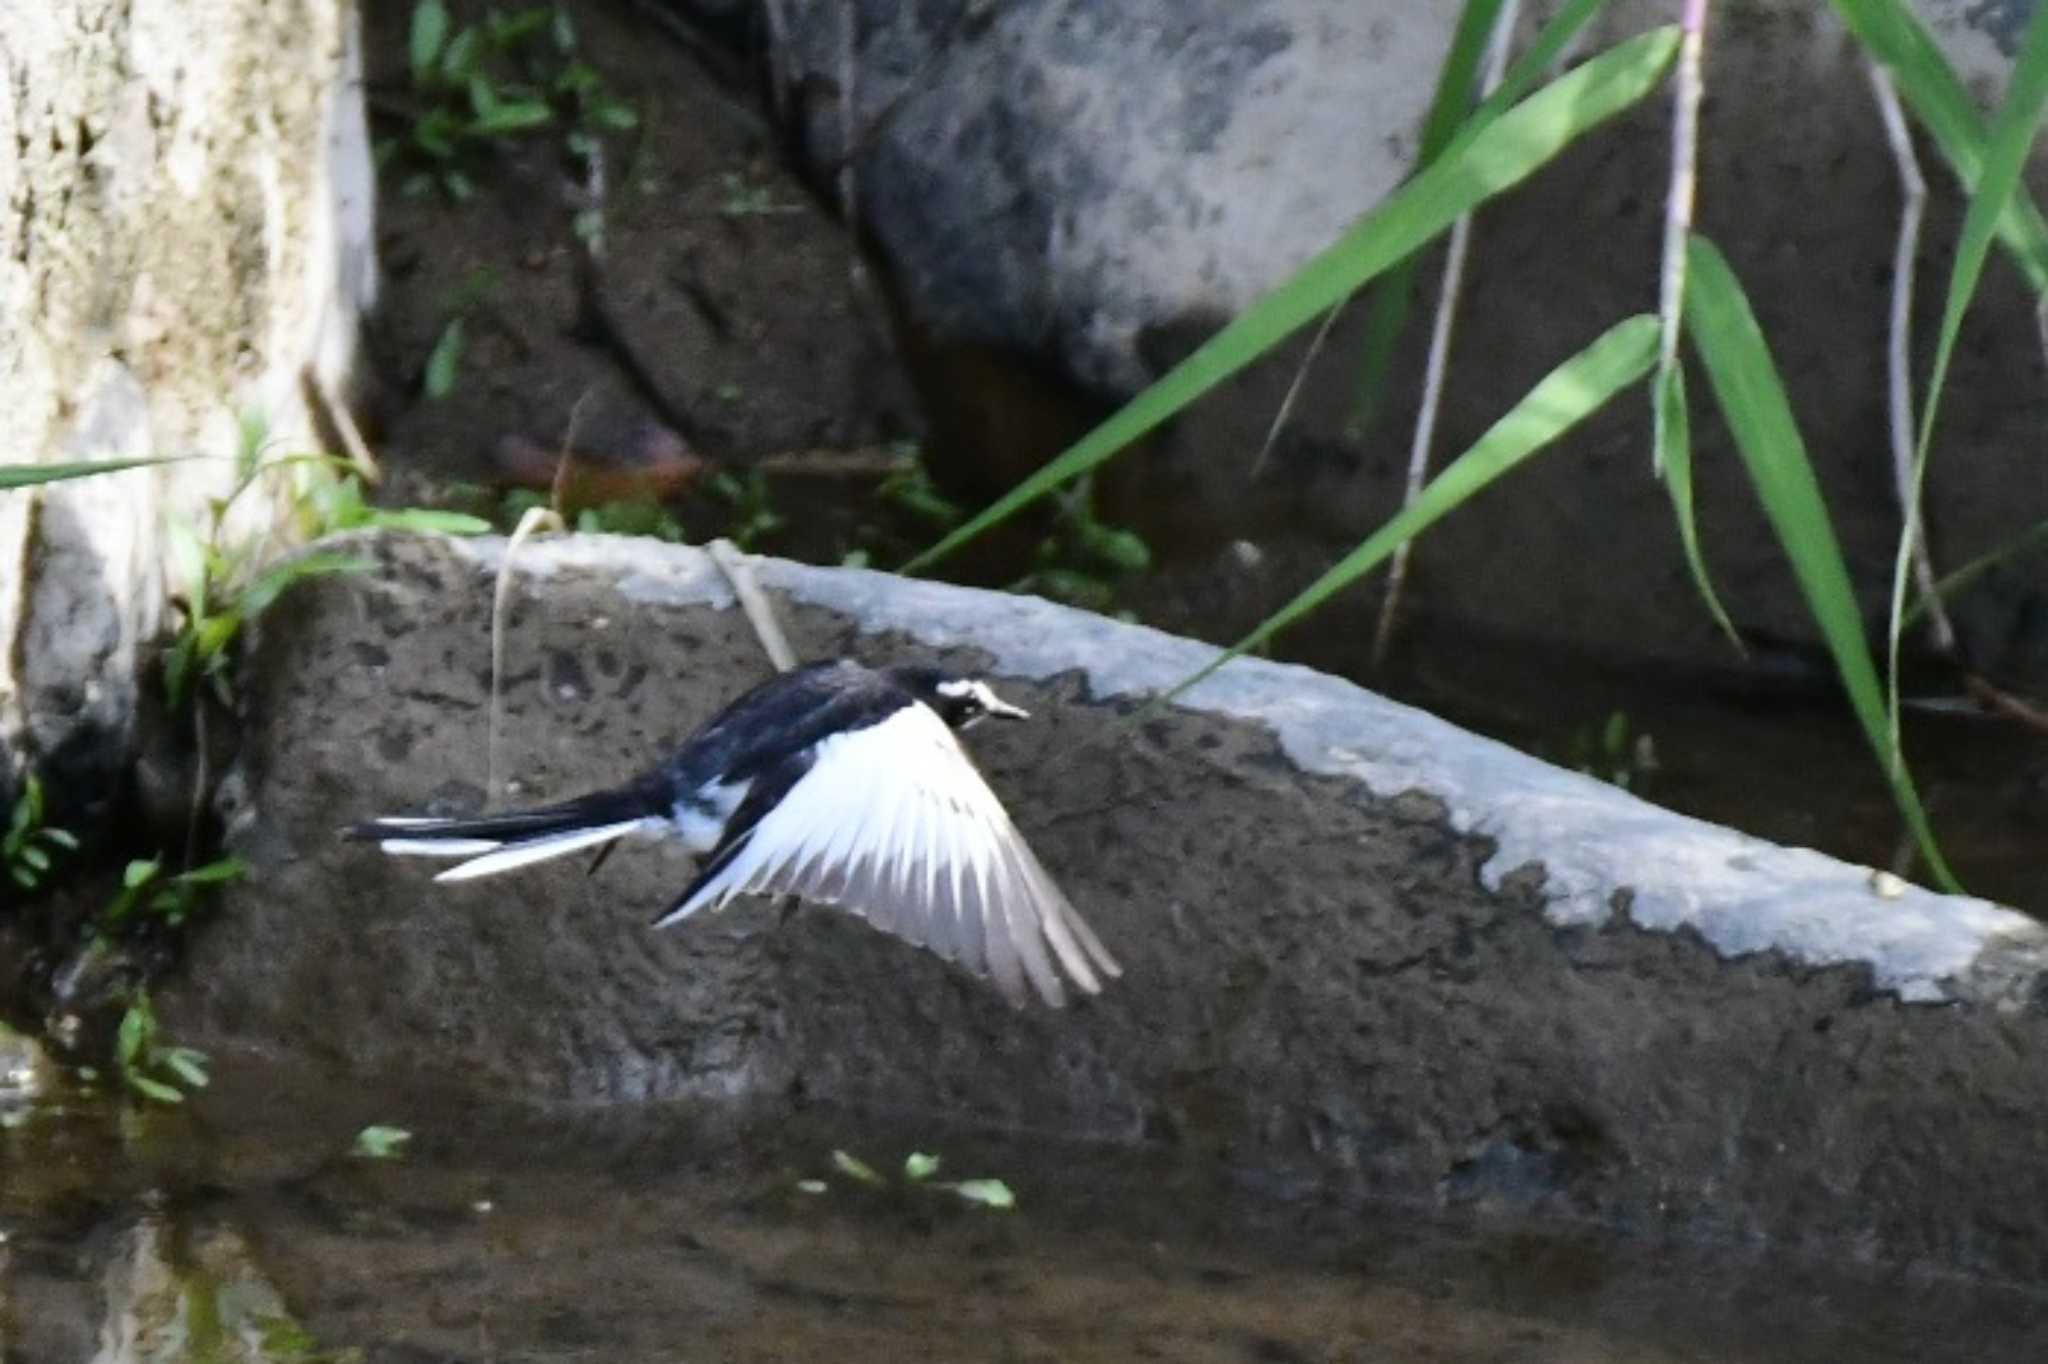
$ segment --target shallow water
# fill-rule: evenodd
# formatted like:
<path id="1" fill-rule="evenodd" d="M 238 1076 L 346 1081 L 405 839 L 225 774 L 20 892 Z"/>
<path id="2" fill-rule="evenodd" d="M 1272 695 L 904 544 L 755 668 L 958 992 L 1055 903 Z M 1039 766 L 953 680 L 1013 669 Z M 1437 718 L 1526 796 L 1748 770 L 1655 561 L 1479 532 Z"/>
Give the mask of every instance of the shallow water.
<path id="1" fill-rule="evenodd" d="M 2047 1356 L 2048 1296 L 1913 1272 L 1787 1261 L 1744 1249 L 1632 1243 L 1582 1225 L 1453 1224 L 1410 1209 L 1349 1209 L 1257 1191 L 1147 1153 L 1048 1146 L 816 1113 L 744 1131 L 675 1110 L 541 1116 L 450 1104 L 431 1095 L 373 1095 L 237 1062 L 191 1112 L 59 1095 L 0 1133 L 0 1357 L 8 1364 L 197 1360 L 538 1361 L 740 1360 L 1645 1361 L 2038 1360 Z M 850 1149 L 894 1176 L 909 1149 L 940 1152 L 945 1175 L 999 1176 L 1017 1192 L 1014 1212 L 976 1208 L 934 1187 L 869 1189 L 832 1170 L 832 1149 Z M 401 1158 L 373 1162 L 349 1154 L 357 1130 L 375 1120 L 416 1133 Z"/>

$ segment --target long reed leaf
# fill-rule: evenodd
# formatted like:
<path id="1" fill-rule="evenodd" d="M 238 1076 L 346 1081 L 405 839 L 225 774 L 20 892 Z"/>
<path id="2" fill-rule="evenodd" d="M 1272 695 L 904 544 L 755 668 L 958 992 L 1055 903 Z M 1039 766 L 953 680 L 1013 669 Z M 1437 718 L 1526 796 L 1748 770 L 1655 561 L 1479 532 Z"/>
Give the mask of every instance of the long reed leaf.
<path id="1" fill-rule="evenodd" d="M 1312 318 L 1410 254 L 1478 204 L 1526 178 L 1586 132 L 1639 101 L 1657 84 L 1677 47 L 1677 30 L 1666 26 L 1615 46 L 1529 97 L 1423 173 L 1110 418 L 1009 493 L 904 567 L 907 572 L 925 567 L 1067 481 L 1101 463 L 1266 352 Z"/>
<path id="2" fill-rule="evenodd" d="M 1947 889 L 1960 889 L 1939 850 L 1906 767 L 1896 751 L 1887 726 L 1884 699 L 1847 568 L 1775 363 L 1743 290 L 1721 253 L 1706 238 L 1695 235 L 1691 241 L 1685 315 L 1688 329 L 1767 516 L 1791 564 L 1800 589 L 1832 655 L 1852 705 L 1892 787 L 1894 797 L 1938 882 Z"/>
<path id="3" fill-rule="evenodd" d="M 2011 561 L 2037 552 L 2048 545 L 2048 521 L 2040 521 L 2012 539 L 1977 556 L 1958 568 L 1947 573 L 1935 583 L 1933 595 L 1945 602 L 1951 600 L 1978 578 Z M 1911 631 L 1929 611 L 1928 600 L 1920 597 L 1905 613 L 1901 627 L 1902 631 Z"/>
<path id="4" fill-rule="evenodd" d="M 137 468 L 173 462 L 184 457 L 160 457 L 67 463 L 0 465 L 0 490 L 9 490 L 67 480 L 114 473 Z"/>
<path id="5" fill-rule="evenodd" d="M 1415 500 L 1268 619 L 1196 673 L 1169 689 L 1161 702 L 1192 687 L 1231 660 L 1260 645 L 1389 558 L 1404 544 L 1605 405 L 1617 392 L 1643 378 L 1656 362 L 1659 324 L 1653 315 L 1639 315 L 1623 320 L 1541 380 L 1465 452 L 1443 469 Z"/>
<path id="6" fill-rule="evenodd" d="M 1657 416 L 1655 437 L 1659 444 L 1659 463 L 1671 502 L 1684 553 L 1695 585 L 1717 625 L 1741 654 L 1747 651 L 1714 589 L 1698 537 L 1692 478 L 1692 452 L 1687 392 L 1682 361 L 1659 373 L 1654 400 Z"/>
<path id="7" fill-rule="evenodd" d="M 1967 190 L 1974 192 L 1984 172 L 1990 141 L 1983 118 L 1958 75 L 1904 0 L 1834 0 L 1835 8 L 1864 47 L 1891 69 L 1899 92 L 1927 130 Z M 2048 226 L 2030 195 L 2023 194 L 2006 202 L 1997 217 L 1997 232 L 2036 293 L 2048 292 Z"/>
<path id="8" fill-rule="evenodd" d="M 2036 9 L 2029 23 L 2004 102 L 1996 116 L 1960 234 L 1918 434 L 1905 519 L 1895 560 L 1888 634 L 1888 720 L 1894 754 L 1898 751 L 1900 722 L 1899 665 L 1909 564 L 1922 526 L 1921 508 L 1924 477 L 1943 389 L 1963 319 L 1981 277 L 1994 234 L 2013 203 L 2032 143 L 2048 103 L 2048 5 Z"/>

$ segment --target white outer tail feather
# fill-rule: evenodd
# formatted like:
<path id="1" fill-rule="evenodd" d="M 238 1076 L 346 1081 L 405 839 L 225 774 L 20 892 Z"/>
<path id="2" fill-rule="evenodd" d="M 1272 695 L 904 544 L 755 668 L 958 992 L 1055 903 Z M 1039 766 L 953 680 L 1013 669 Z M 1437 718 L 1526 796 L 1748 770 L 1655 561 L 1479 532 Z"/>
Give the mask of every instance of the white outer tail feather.
<path id="1" fill-rule="evenodd" d="M 605 825 L 568 830 L 563 832 L 501 845 L 489 844 L 490 851 L 443 872 L 434 878 L 438 882 L 456 882 L 497 874 L 614 841 L 629 834 L 666 828 L 668 822 L 654 817 L 642 817 Z"/>
<path id="2" fill-rule="evenodd" d="M 380 841 L 379 848 L 388 855 L 438 857 L 466 857 L 489 852 L 502 846 L 501 841 L 478 838 L 450 838 L 437 840 L 428 838 L 388 838 Z"/>

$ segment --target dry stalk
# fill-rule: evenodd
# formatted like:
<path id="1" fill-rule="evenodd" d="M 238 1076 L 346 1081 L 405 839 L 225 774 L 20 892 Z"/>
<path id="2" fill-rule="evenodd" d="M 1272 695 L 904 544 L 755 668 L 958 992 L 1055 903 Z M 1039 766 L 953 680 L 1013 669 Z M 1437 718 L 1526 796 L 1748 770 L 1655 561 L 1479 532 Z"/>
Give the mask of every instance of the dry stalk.
<path id="1" fill-rule="evenodd" d="M 1889 69 L 1871 60 L 1867 68 L 1900 181 L 1902 200 L 1900 224 L 1895 250 L 1887 349 L 1888 413 L 1895 482 L 1905 533 L 1912 536 L 1911 552 L 1916 583 L 1927 606 L 1929 632 L 1938 650 L 1953 652 L 1957 639 L 1938 591 L 1923 522 L 1908 510 L 1914 499 L 1913 467 L 1916 447 L 1910 369 L 1911 313 L 1918 242 L 1928 191 Z"/>
<path id="2" fill-rule="evenodd" d="M 707 551 L 729 581 L 742 608 L 760 643 L 779 673 L 791 671 L 797 664 L 796 656 L 776 618 L 771 604 L 756 582 L 750 557 L 745 555 L 728 539 L 721 537 L 706 545 Z"/>
<path id="3" fill-rule="evenodd" d="M 1404 509 L 1417 500 L 1427 479 L 1431 449 L 1445 381 L 1457 305 L 1469 249 L 1472 215 L 1464 214 L 1455 222 L 1448 244 L 1426 366 L 1422 400 L 1413 437 L 1403 496 Z M 1411 544 L 1405 541 L 1397 548 L 1389 566 L 1387 585 L 1375 630 L 1371 659 L 1375 669 L 1383 662 L 1390 643 L 1409 564 Z M 1482 80 L 1482 98 L 1491 95 L 1501 83 L 1519 14 L 1519 0 L 1506 0 L 1496 17 Z"/>
<path id="4" fill-rule="evenodd" d="M 1681 21 L 1681 42 L 1675 80 L 1670 181 L 1668 188 L 1660 276 L 1660 346 L 1657 393 L 1663 392 L 1663 378 L 1676 366 L 1686 277 L 1686 251 L 1693 224 L 1697 177 L 1699 107 L 1703 96 L 1703 52 L 1708 0 L 1685 0 Z M 1653 443 L 1653 476 L 1663 477 L 1662 405 L 1653 401 L 1653 418 L 1659 429 Z"/>

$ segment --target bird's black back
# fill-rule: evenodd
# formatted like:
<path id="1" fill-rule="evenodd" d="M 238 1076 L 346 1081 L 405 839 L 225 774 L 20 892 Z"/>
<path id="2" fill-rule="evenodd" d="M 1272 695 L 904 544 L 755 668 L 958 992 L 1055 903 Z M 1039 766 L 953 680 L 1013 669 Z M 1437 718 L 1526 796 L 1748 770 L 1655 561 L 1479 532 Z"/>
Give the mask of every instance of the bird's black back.
<path id="1" fill-rule="evenodd" d="M 710 784 L 751 780 L 803 753 L 833 733 L 857 730 L 880 722 L 916 699 L 887 676 L 848 659 L 813 664 L 785 673 L 742 695 L 700 729 L 660 769 L 682 799 Z"/>

